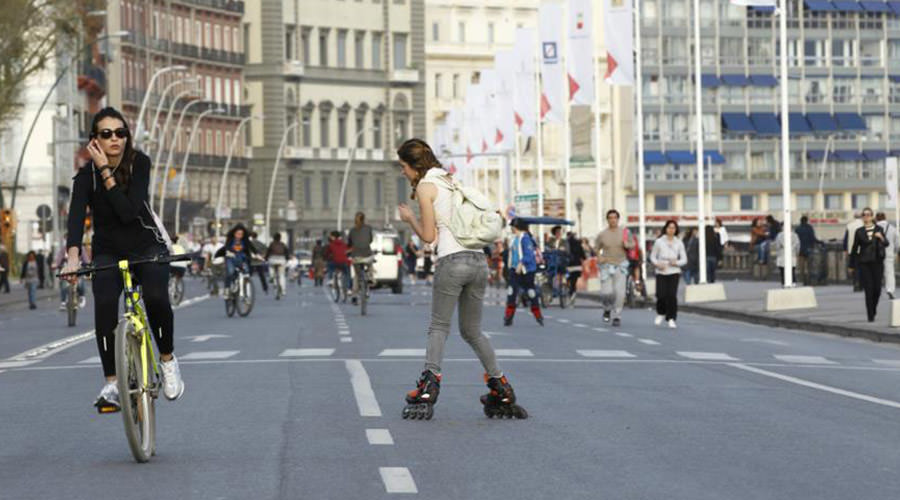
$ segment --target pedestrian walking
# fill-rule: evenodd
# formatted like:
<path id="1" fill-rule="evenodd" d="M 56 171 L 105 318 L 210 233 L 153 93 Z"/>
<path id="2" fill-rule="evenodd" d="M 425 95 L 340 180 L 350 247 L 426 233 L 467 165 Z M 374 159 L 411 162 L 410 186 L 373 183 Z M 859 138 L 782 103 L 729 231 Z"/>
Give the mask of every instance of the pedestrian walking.
<path id="1" fill-rule="evenodd" d="M 768 257 L 769 243 L 767 237 L 767 231 L 765 223 L 762 219 L 755 219 L 751 222 L 750 235 L 750 245 L 751 251 L 756 251 L 756 260 L 758 264 L 763 265 L 768 262 Z"/>
<path id="2" fill-rule="evenodd" d="M 900 245 L 900 237 L 898 237 L 898 229 L 887 221 L 886 216 L 883 212 L 877 212 L 876 217 L 877 224 L 884 230 L 886 243 L 884 265 L 884 288 L 889 298 L 893 301 L 896 284 L 895 267 L 895 259 L 897 254 L 897 250 Z"/>
<path id="3" fill-rule="evenodd" d="M 601 303 L 604 310 L 603 321 L 608 323 L 612 317 L 612 325 L 618 327 L 621 323 L 621 314 L 624 304 L 626 288 L 627 275 L 629 271 L 629 262 L 627 258 L 627 253 L 635 244 L 628 229 L 619 227 L 620 214 L 617 210 L 612 209 L 607 212 L 606 216 L 608 227 L 597 236 L 595 245 L 598 255 L 598 264 L 601 281 Z"/>
<path id="4" fill-rule="evenodd" d="M 509 271 L 506 307 L 503 321 L 505 326 L 512 325 L 520 294 L 525 294 L 530 304 L 531 312 L 539 324 L 543 326 L 543 317 L 540 307 L 539 297 L 535 285 L 535 276 L 537 269 L 537 244 L 528 229 L 528 225 L 523 219 L 517 218 L 512 221 L 513 238 L 510 244 L 508 267 Z"/>
<path id="5" fill-rule="evenodd" d="M 46 260 L 42 250 L 40 249 L 36 251 L 35 259 L 36 258 L 38 278 L 38 289 L 45 289 L 45 276 Z"/>
<path id="6" fill-rule="evenodd" d="M 249 232 L 249 241 L 253 254 L 257 257 L 261 257 L 266 253 L 267 247 L 263 242 L 258 239 L 258 233 L 254 232 Z M 268 286 L 267 263 L 264 262 L 257 266 L 255 271 L 258 275 L 263 292 L 268 296 Z M 251 275 L 254 271 L 251 265 Z"/>
<path id="7" fill-rule="evenodd" d="M 801 217 L 800 223 L 795 232 L 799 240 L 800 245 L 796 265 L 799 275 L 797 277 L 803 284 L 808 285 L 811 281 L 811 271 L 809 267 L 809 257 L 814 248 L 819 242 L 815 235 L 814 227 L 809 223 L 808 217 L 805 215 Z"/>
<path id="8" fill-rule="evenodd" d="M 859 270 L 860 282 L 864 291 L 868 322 L 873 322 L 876 314 L 881 288 L 881 281 L 883 274 L 883 265 L 885 258 L 885 250 L 887 243 L 883 229 L 874 220 L 874 215 L 871 208 L 866 207 L 862 212 L 862 226 L 856 230 L 853 239 L 853 245 L 850 251 L 850 259 L 852 268 Z"/>
<path id="9" fill-rule="evenodd" d="M 774 242 L 774 246 L 776 254 L 776 264 L 779 269 L 782 283 L 784 283 L 784 271 L 786 263 L 786 248 L 784 242 L 784 233 L 791 228 L 788 227 L 777 234 Z M 799 236 L 794 231 L 791 238 L 792 270 L 792 276 L 796 276 L 795 272 L 801 245 Z"/>
<path id="10" fill-rule="evenodd" d="M 729 238 L 728 232 L 723 223 L 721 218 L 715 218 L 715 232 L 719 235 L 719 239 L 721 244 L 724 248 L 728 248 Z"/>
<path id="11" fill-rule="evenodd" d="M 684 281 L 686 285 L 696 284 L 699 276 L 699 241 L 696 235 L 696 228 L 688 228 L 682 242 L 686 249 L 687 257 L 687 263 L 683 268 L 683 273 Z"/>
<path id="12" fill-rule="evenodd" d="M 325 247 L 322 243 L 321 239 L 317 239 L 312 251 L 312 260 L 313 272 L 314 286 L 322 286 L 324 282 L 326 266 L 325 251 Z"/>
<path id="13" fill-rule="evenodd" d="M 20 274 L 20 281 L 25 287 L 27 294 L 29 305 L 29 309 L 33 310 L 37 308 L 36 301 L 36 292 L 39 282 L 39 266 L 37 260 L 37 256 L 35 251 L 29 251 L 26 256 L 25 261 L 23 262 Z"/>
<path id="14" fill-rule="evenodd" d="M 853 218 L 846 226 L 843 240 L 844 254 L 848 264 L 848 272 L 852 280 L 853 288 L 854 292 L 862 291 L 860 272 L 860 267 L 854 267 L 851 263 L 850 251 L 853 247 L 857 230 L 863 225 L 861 218 L 861 214 L 856 213 Z"/>
<path id="15" fill-rule="evenodd" d="M 677 310 L 677 292 L 681 269 L 688 261 L 687 254 L 683 242 L 677 237 L 679 230 L 677 222 L 673 220 L 669 220 L 664 224 L 663 233 L 655 242 L 652 248 L 650 259 L 656 270 L 657 315 L 654 323 L 658 326 L 665 320 L 669 328 L 676 328 Z"/>
<path id="16" fill-rule="evenodd" d="M 577 289 L 577 283 L 582 274 L 584 261 L 587 260 L 587 255 L 581 242 L 577 237 L 574 232 L 569 232 L 567 236 L 569 255 L 567 271 L 568 273 L 568 291 L 570 299 L 575 296 Z"/>
<path id="17" fill-rule="evenodd" d="M 481 397 L 485 415 L 527 418 L 527 412 L 516 404 L 515 392 L 498 365 L 493 348 L 481 329 L 482 312 L 488 273 L 484 255 L 480 248 L 473 249 L 462 245 L 454 234 L 449 216 L 455 209 L 456 201 L 453 195 L 458 185 L 450 173 L 444 170 L 427 144 L 419 139 L 410 139 L 403 143 L 397 151 L 404 176 L 409 180 L 413 192 L 412 197 L 419 203 L 420 220 L 405 203 L 398 207 L 400 218 L 407 223 L 423 242 L 427 244 L 439 241 L 436 254 L 437 266 L 432 297 L 431 321 L 428 332 L 425 367 L 414 389 L 407 394 L 403 418 L 431 418 L 440 390 L 443 353 L 454 311 L 459 305 L 459 326 L 462 337 L 471 346 L 485 370 L 484 379 L 490 391 Z"/>
<path id="18" fill-rule="evenodd" d="M 413 238 L 410 237 L 403 250 L 403 255 L 404 265 L 409 276 L 410 282 L 412 285 L 416 285 L 416 268 L 418 252 L 417 246 Z"/>
<path id="19" fill-rule="evenodd" d="M 6 294 L 10 293 L 9 279 L 10 259 L 5 245 L 0 244 L 0 287 Z"/>
<path id="20" fill-rule="evenodd" d="M 707 266 L 707 283 L 715 283 L 716 279 L 716 273 L 719 263 L 723 257 L 723 246 L 719 238 L 719 235 L 712 226 L 705 226 L 705 233 L 706 260 Z"/>

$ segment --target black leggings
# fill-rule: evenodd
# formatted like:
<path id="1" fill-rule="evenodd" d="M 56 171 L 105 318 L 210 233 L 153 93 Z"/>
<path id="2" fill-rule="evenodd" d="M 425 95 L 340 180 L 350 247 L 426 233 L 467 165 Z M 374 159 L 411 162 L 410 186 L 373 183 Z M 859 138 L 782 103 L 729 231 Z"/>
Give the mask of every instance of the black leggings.
<path id="1" fill-rule="evenodd" d="M 142 296 L 149 322 L 161 354 L 169 354 L 173 352 L 173 314 L 168 295 L 169 264 L 143 264 L 131 267 L 134 284 L 140 284 L 142 288 Z M 121 273 L 118 269 L 109 269 L 95 273 L 92 283 L 95 306 L 95 334 L 105 377 L 115 376 L 115 351 L 114 347 L 115 331 L 119 318 L 119 303 L 123 288 Z M 115 255 L 104 254 L 95 256 L 94 265 L 101 266 L 116 263 L 121 257 Z M 147 255 L 159 254 L 158 250 Z"/>
<path id="2" fill-rule="evenodd" d="M 883 270 L 883 264 L 880 262 L 862 263 L 859 266 L 860 281 L 865 293 L 865 300 L 867 312 L 867 317 L 870 321 L 875 318 L 877 307 L 881 293 Z"/>
<path id="3" fill-rule="evenodd" d="M 666 320 L 673 320 L 677 319 L 677 295 L 680 273 L 668 275 L 656 274 L 657 315 L 664 316 Z"/>

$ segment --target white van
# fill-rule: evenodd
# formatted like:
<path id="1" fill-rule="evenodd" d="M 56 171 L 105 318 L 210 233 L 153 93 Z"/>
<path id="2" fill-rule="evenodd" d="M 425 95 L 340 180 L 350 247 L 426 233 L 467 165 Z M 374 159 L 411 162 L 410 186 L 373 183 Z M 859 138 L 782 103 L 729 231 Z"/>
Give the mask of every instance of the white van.
<path id="1" fill-rule="evenodd" d="M 392 232 L 374 231 L 371 247 L 374 259 L 373 269 L 375 288 L 385 286 L 390 288 L 394 294 L 402 294 L 403 272 L 402 248 L 398 235 Z"/>

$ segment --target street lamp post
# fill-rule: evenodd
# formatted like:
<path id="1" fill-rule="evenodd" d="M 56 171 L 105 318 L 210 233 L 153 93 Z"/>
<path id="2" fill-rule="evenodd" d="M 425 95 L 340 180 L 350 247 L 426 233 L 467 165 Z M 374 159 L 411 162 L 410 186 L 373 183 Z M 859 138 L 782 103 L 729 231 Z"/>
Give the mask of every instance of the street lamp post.
<path id="1" fill-rule="evenodd" d="M 232 139 L 220 182 L 218 197 L 215 212 L 215 231 L 216 241 L 219 241 L 221 233 L 220 220 L 225 188 L 230 165 L 238 140 L 241 135 L 241 131 L 245 124 L 252 119 L 263 119 L 262 115 L 244 117 L 238 125 Z"/>
<path id="2" fill-rule="evenodd" d="M 368 127 L 370 128 L 365 128 L 357 132 L 349 155 L 345 165 L 338 203 L 337 228 L 338 232 L 342 231 L 342 223 L 344 199 L 349 170 L 355 155 L 356 147 L 357 146 L 360 136 L 375 127 Z"/>
<path id="3" fill-rule="evenodd" d="M 183 65 L 173 65 L 171 66 L 163 67 L 154 72 L 148 84 L 139 112 L 135 128 L 134 141 L 136 146 L 141 142 L 142 136 L 143 121 L 145 112 L 148 105 L 150 96 L 157 79 L 163 74 L 173 71 L 185 71 L 189 68 Z"/>
<path id="4" fill-rule="evenodd" d="M 271 209 L 274 190 L 279 166 L 282 154 L 288 137 L 291 132 L 299 126 L 300 122 L 295 122 L 286 128 L 283 134 L 281 142 L 275 160 L 269 187 L 266 210 L 264 241 L 268 241 L 271 227 Z"/>
<path id="5" fill-rule="evenodd" d="M 18 190 L 18 182 L 22 165 L 27 147 L 34 129 L 43 109 L 62 78 L 68 71 L 74 59 L 62 69 L 53 84 L 47 92 L 32 121 L 23 143 L 17 165 L 13 185 L 10 209 L 14 209 Z M 79 52 L 101 41 L 111 38 L 125 37 L 130 36 L 130 32 L 126 31 L 119 31 L 108 35 L 100 37 L 82 47 Z"/>
<path id="6" fill-rule="evenodd" d="M 578 218 L 578 229 L 579 237 L 583 233 L 582 219 L 582 212 L 584 207 L 584 203 L 581 197 L 576 200 L 575 207 L 577 212 Z"/>
<path id="7" fill-rule="evenodd" d="M 153 119 L 152 119 L 148 137 L 148 143 L 152 144 L 154 134 L 158 128 L 158 122 L 161 111 L 167 95 L 177 85 L 185 83 L 196 83 L 197 79 L 193 77 L 187 77 L 174 81 L 165 87 L 159 99 Z M 150 148 L 146 148 L 145 152 L 149 155 Z M 159 139 L 156 142 L 159 147 Z"/>
<path id="8" fill-rule="evenodd" d="M 210 108 L 199 114 L 194 121 L 188 141 L 186 146 L 181 168 L 181 178 L 178 185 L 178 189 L 176 198 L 175 213 L 175 235 L 179 234 L 180 224 L 180 209 L 186 175 L 186 169 L 191 150 L 191 146 L 193 142 L 198 127 L 202 119 L 207 115 L 213 113 L 223 113 L 226 111 L 222 108 Z"/>
<path id="9" fill-rule="evenodd" d="M 195 89 L 188 89 L 181 92 L 174 97 L 169 107 L 163 129 L 160 136 L 159 143 L 153 163 L 153 170 L 151 179 L 150 202 L 151 208 L 155 199 L 157 174 L 164 150 L 165 145 L 165 141 L 174 111 L 175 106 L 180 99 L 191 94 Z"/>
<path id="10" fill-rule="evenodd" d="M 194 105 L 200 103 L 204 103 L 208 104 L 212 101 L 202 100 L 196 100 L 185 105 L 180 114 L 174 134 L 175 139 L 179 136 L 184 116 L 189 109 Z M 164 211 L 166 192 L 168 181 L 168 171 L 164 171 L 163 176 L 159 208 L 159 216 L 164 220 L 165 216 Z M 165 165 L 171 164 L 177 140 L 173 139 Z"/>

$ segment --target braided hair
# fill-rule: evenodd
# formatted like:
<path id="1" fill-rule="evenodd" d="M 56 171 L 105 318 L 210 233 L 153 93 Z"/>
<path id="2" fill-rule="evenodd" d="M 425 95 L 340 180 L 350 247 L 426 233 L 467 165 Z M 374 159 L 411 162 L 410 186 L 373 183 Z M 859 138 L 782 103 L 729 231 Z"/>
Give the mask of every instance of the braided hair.
<path id="1" fill-rule="evenodd" d="M 433 168 L 442 168 L 441 164 L 437 159 L 431 147 L 424 140 L 413 138 L 405 141 L 397 150 L 398 157 L 417 173 L 416 178 L 410 182 L 412 187 L 411 199 L 416 199 L 416 188 L 421 179 L 426 175 L 427 171 Z"/>

